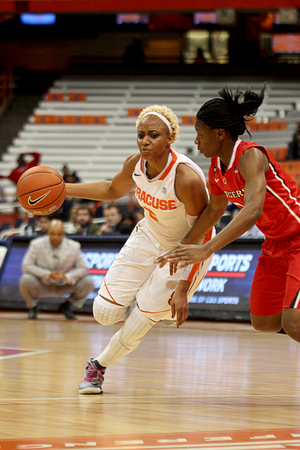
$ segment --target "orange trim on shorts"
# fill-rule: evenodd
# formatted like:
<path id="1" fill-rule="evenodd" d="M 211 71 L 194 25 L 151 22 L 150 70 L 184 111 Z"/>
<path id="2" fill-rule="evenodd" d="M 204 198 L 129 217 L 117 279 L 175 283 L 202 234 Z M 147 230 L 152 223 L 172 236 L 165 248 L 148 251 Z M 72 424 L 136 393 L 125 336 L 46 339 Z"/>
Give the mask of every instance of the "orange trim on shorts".
<path id="1" fill-rule="evenodd" d="M 205 235 L 203 243 L 204 244 L 210 240 L 211 240 L 212 236 L 213 228 L 212 229 L 208 231 Z"/>
<path id="2" fill-rule="evenodd" d="M 198 264 L 194 264 L 192 269 L 187 279 L 187 281 L 192 282 L 196 273 L 199 269 L 201 263 L 196 263 Z"/>
<path id="3" fill-rule="evenodd" d="M 103 282 L 108 293 L 110 297 L 114 303 L 117 303 L 112 296 L 113 295 L 111 295 L 106 283 L 105 278 L 104 278 Z"/>
<path id="4" fill-rule="evenodd" d="M 200 266 L 201 263 L 196 263 L 198 264 L 194 264 L 192 269 L 187 279 L 187 281 L 192 282 L 197 271 L 199 270 Z M 210 229 L 205 235 L 203 243 L 204 244 L 210 240 L 211 240 L 212 236 L 213 229 Z M 198 285 L 199 285 L 204 277 L 203 275 L 203 277 Z"/>
<path id="5" fill-rule="evenodd" d="M 171 310 L 171 308 L 168 308 L 170 309 L 159 311 L 154 312 L 142 310 L 140 309 L 141 312 L 151 314 L 155 314 L 167 312 Z"/>
<path id="6" fill-rule="evenodd" d="M 204 274 L 199 282 L 196 287 L 196 288 L 194 292 L 195 292 L 199 285 L 200 285 L 206 274 Z"/>

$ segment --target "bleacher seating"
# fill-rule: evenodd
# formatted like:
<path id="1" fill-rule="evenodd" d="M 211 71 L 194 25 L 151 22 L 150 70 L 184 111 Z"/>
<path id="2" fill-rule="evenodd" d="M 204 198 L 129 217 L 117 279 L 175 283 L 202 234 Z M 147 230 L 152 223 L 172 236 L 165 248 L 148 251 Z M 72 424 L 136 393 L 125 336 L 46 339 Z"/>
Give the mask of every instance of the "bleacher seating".
<path id="1" fill-rule="evenodd" d="M 53 84 L 9 148 L 3 158 L 1 170 L 2 174 L 8 174 L 15 164 L 16 155 L 22 152 L 39 151 L 42 155 L 41 164 L 51 166 L 60 172 L 64 163 L 77 172 L 82 181 L 95 181 L 101 179 L 109 179 L 121 168 L 126 156 L 137 151 L 136 140 L 136 115 L 143 108 L 151 104 L 165 104 L 173 109 L 179 118 L 180 130 L 178 139 L 173 148 L 188 155 L 199 164 L 207 175 L 210 161 L 198 152 L 194 144 L 195 132 L 193 124 L 195 115 L 201 104 L 213 97 L 217 97 L 221 87 L 225 85 L 234 90 L 238 87 L 244 89 L 250 86 L 258 93 L 264 82 L 260 80 L 222 80 L 216 79 L 165 80 L 161 79 L 153 80 L 110 80 L 98 78 L 62 77 Z M 265 101 L 258 111 L 255 122 L 249 123 L 251 138 L 246 134 L 241 138 L 256 142 L 268 148 L 277 159 L 283 160 L 287 145 L 294 131 L 295 123 L 299 120 L 300 98 L 299 83 L 271 81 L 266 85 Z M 8 181 L 0 180 L 2 186 L 8 190 L 15 190 Z"/>

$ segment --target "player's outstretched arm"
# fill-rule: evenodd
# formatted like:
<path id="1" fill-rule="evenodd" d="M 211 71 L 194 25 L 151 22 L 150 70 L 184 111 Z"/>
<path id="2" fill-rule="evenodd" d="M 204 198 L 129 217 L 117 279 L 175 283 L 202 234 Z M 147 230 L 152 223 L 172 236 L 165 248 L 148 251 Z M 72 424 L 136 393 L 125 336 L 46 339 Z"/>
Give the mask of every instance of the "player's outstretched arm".
<path id="1" fill-rule="evenodd" d="M 200 245 L 186 245 L 191 244 L 198 243 L 205 235 L 218 221 L 224 213 L 228 204 L 228 201 L 225 195 L 218 196 L 218 197 L 211 195 L 210 203 L 205 207 L 192 227 L 184 238 L 179 242 L 187 248 L 199 249 Z M 162 267 L 168 262 L 170 262 L 170 275 L 176 272 L 176 258 L 179 256 L 186 256 L 190 260 L 195 255 L 185 255 L 185 251 L 181 251 L 183 247 L 177 247 L 176 249 L 161 256 L 155 262 Z M 170 257 L 173 258 L 171 261 Z"/>
<path id="2" fill-rule="evenodd" d="M 245 180 L 244 207 L 230 223 L 219 233 L 212 239 L 203 245 L 189 245 L 183 246 L 179 244 L 178 248 L 168 255 L 167 261 L 173 264 L 178 264 L 179 268 L 204 261 L 210 256 L 236 239 L 253 226 L 262 215 L 266 192 L 266 179 L 265 174 L 268 169 L 268 164 L 266 156 L 262 151 L 256 148 L 252 148 L 245 151 L 240 160 L 239 168 L 241 173 Z M 217 200 L 212 198 L 211 205 Z M 205 216 L 205 212 L 201 215 L 201 219 Z"/>
<path id="3" fill-rule="evenodd" d="M 135 184 L 132 178 L 132 174 L 137 161 L 139 160 L 140 156 L 138 153 L 130 156 L 126 159 L 122 169 L 119 173 L 117 173 L 111 181 L 107 180 L 85 183 L 66 183 L 66 195 L 71 197 L 105 201 L 106 200 L 115 200 L 122 197 L 128 193 L 134 188 Z"/>

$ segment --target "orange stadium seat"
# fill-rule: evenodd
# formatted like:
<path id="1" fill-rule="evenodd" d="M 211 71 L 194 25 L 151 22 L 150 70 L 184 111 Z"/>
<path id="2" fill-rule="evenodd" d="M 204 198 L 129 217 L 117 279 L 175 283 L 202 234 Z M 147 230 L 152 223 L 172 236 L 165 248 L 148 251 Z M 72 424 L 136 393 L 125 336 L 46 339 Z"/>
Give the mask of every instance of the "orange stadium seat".
<path id="1" fill-rule="evenodd" d="M 34 115 L 34 123 L 39 124 L 85 124 L 98 125 L 96 124 L 102 125 L 106 124 L 106 116 L 100 115 L 81 115 L 83 116 L 75 115 L 44 115 Z"/>
<path id="2" fill-rule="evenodd" d="M 287 147 L 283 147 L 281 148 L 267 148 L 268 152 L 277 160 L 275 161 L 285 161 L 287 155 L 288 149 Z"/>
<path id="3" fill-rule="evenodd" d="M 183 115 L 182 118 L 182 125 L 194 125 L 195 121 L 195 116 L 191 116 Z"/>
<path id="4" fill-rule="evenodd" d="M 138 117 L 138 116 L 142 110 L 142 108 L 127 108 L 127 116 L 130 117 Z"/>
<path id="5" fill-rule="evenodd" d="M 292 161 L 285 161 L 280 163 L 281 165 L 284 169 L 297 184 L 300 184 L 300 160 L 296 160 Z"/>
<path id="6" fill-rule="evenodd" d="M 63 102 L 65 97 L 66 96 L 62 93 L 47 93 L 45 96 L 46 101 L 53 102 Z"/>
<path id="7" fill-rule="evenodd" d="M 70 92 L 68 95 L 68 99 L 71 103 L 72 101 L 76 102 L 85 102 L 86 100 L 86 93 L 74 93 Z"/>
<path id="8" fill-rule="evenodd" d="M 256 122 L 253 118 L 250 122 L 249 120 L 248 127 L 249 131 L 253 132 L 264 131 L 282 131 L 287 129 L 287 125 L 286 121 L 279 121 L 261 122 Z"/>

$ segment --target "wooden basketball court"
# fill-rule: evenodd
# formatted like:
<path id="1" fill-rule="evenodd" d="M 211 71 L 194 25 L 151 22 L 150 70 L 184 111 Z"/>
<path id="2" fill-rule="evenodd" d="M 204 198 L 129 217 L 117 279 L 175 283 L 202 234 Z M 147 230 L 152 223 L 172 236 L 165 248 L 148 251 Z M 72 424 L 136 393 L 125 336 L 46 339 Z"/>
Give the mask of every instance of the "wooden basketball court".
<path id="1" fill-rule="evenodd" d="M 300 346 L 284 335 L 264 334 L 254 331 L 250 324 L 196 321 L 189 321 L 179 329 L 158 325 L 150 331 L 140 346 L 132 353 L 109 367 L 106 372 L 103 395 L 82 396 L 78 394 L 78 385 L 82 378 L 87 359 L 98 355 L 120 325 L 105 327 L 95 322 L 92 316 L 79 315 L 76 322 L 66 321 L 62 315 L 41 313 L 37 321 L 28 321 L 26 312 L 2 312 L 0 314 L 0 442 L 1 450 L 54 449 L 130 449 L 191 450 L 300 449 Z"/>

